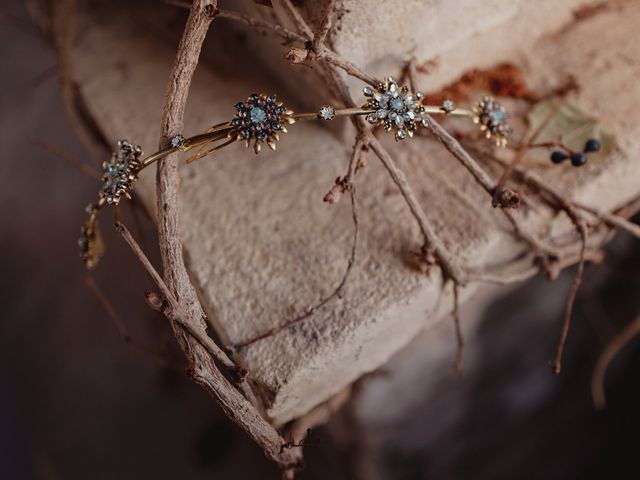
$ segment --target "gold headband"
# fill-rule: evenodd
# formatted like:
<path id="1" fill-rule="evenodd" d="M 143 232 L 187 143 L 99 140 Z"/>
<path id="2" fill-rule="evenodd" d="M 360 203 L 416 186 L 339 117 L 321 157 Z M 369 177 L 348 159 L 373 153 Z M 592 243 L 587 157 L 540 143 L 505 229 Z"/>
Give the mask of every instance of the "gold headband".
<path id="1" fill-rule="evenodd" d="M 412 137 L 419 127 L 428 127 L 428 115 L 445 115 L 467 117 L 480 126 L 486 137 L 495 139 L 496 145 L 504 147 L 511 132 L 507 112 L 501 104 L 489 97 L 484 97 L 471 109 L 458 108 L 451 100 L 445 100 L 441 106 L 429 106 L 422 103 L 424 96 L 421 92 L 412 93 L 406 86 L 400 86 L 391 76 L 375 87 L 364 87 L 363 92 L 367 100 L 360 108 L 337 109 L 330 105 L 324 105 L 317 112 L 295 113 L 278 101 L 276 95 L 252 94 L 244 101 L 235 104 L 236 112 L 232 120 L 215 125 L 204 132 L 187 138 L 177 135 L 171 139 L 168 147 L 143 158 L 141 147 L 124 140 L 118 141 L 118 150 L 112 154 L 111 159 L 103 164 L 104 173 L 98 202 L 87 207 L 89 218 L 82 228 L 79 243 L 80 253 L 88 268 L 93 268 L 98 262 L 103 253 L 103 247 L 97 226 L 97 218 L 100 211 L 105 205 L 118 205 L 122 197 L 131 198 L 131 192 L 141 170 L 174 152 L 189 152 L 197 148 L 196 153 L 187 158 L 187 164 L 236 142 L 244 142 L 247 147 L 252 146 L 257 155 L 264 144 L 275 151 L 279 134 L 288 132 L 286 126 L 300 120 L 321 120 L 330 121 L 339 116 L 365 115 L 369 123 L 394 133 L 396 141 Z"/>

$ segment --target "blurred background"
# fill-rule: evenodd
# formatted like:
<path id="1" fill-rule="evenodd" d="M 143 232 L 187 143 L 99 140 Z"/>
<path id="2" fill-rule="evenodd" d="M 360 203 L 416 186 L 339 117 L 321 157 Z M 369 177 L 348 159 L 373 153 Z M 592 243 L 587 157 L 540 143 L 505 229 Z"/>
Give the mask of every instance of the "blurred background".
<path id="1" fill-rule="evenodd" d="M 163 319 L 145 306 L 142 292 L 152 286 L 122 240 L 105 228 L 111 259 L 89 278 L 77 254 L 76 241 L 84 214 L 82 207 L 94 199 L 97 183 L 90 175 L 93 164 L 67 119 L 60 94 L 55 59 L 46 39 L 32 22 L 22 1 L 0 1 L 0 143 L 2 147 L 1 175 L 0 264 L 0 479 L 130 479 L 279 478 L 278 472 L 240 430 L 228 422 L 216 403 L 185 376 L 181 356 Z M 397 391 L 398 398 L 411 395 L 413 401 L 389 404 L 373 413 L 367 407 L 367 392 L 390 385 L 403 360 L 358 382 L 352 402 L 337 413 L 328 426 L 312 431 L 306 450 L 307 466 L 300 478 L 473 479 L 529 478 L 564 479 L 640 478 L 635 442 L 640 425 L 640 340 L 633 340 L 614 361 L 607 377 L 608 406 L 603 412 L 594 412 L 590 394 L 590 380 L 597 357 L 610 339 L 640 313 L 640 247 L 621 233 L 609 244 L 604 265 L 588 267 L 578 299 L 563 374 L 555 378 L 549 368 L 572 275 L 568 270 L 553 284 L 539 277 L 511 291 L 486 309 L 472 343 L 478 360 L 460 379 L 444 364 L 438 380 L 425 389 L 417 382 L 413 392 Z M 154 252 L 154 227 L 140 209 L 126 212 L 149 252 Z M 114 318 L 124 323 L 133 342 L 125 342 Z M 81 172 L 78 162 L 89 167 Z"/>

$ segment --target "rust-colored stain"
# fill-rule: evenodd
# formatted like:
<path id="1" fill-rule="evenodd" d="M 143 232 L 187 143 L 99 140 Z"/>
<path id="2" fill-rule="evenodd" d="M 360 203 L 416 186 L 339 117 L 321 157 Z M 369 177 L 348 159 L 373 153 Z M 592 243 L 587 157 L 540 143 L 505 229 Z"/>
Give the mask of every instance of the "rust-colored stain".
<path id="1" fill-rule="evenodd" d="M 582 21 L 589 18 L 594 16 L 608 9 L 610 5 L 605 1 L 601 2 L 597 2 L 592 4 L 582 6 L 577 9 L 573 11 L 573 17 L 576 22 Z"/>
<path id="2" fill-rule="evenodd" d="M 479 91 L 488 92 L 496 96 L 518 98 L 533 102 L 539 97 L 527 87 L 522 70 L 514 64 L 504 63 L 489 69 L 473 69 L 463 74 L 459 79 L 436 92 L 432 92 L 427 95 L 429 103 L 437 104 L 449 98 L 455 102 L 463 102 L 476 98 Z"/>

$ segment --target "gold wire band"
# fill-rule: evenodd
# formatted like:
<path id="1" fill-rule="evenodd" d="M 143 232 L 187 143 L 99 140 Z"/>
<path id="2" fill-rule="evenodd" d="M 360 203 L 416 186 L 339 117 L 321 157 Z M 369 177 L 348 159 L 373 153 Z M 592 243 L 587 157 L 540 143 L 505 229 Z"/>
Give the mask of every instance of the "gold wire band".
<path id="1" fill-rule="evenodd" d="M 184 139 L 181 145 L 176 147 L 169 147 L 156 152 L 148 156 L 142 160 L 142 169 L 159 160 L 175 152 L 187 152 L 195 148 L 217 140 L 227 138 L 228 134 L 233 128 L 229 122 L 225 122 L 214 126 L 202 134 L 198 134 L 188 138 Z M 441 107 L 437 106 L 424 106 L 425 113 L 433 115 L 462 116 L 473 118 L 477 116 L 473 111 L 467 109 L 457 108 L 448 112 Z M 374 109 L 353 108 L 337 109 L 334 113 L 335 117 L 341 116 L 364 115 L 376 112 Z M 296 120 L 313 120 L 321 118 L 318 112 L 305 112 L 303 113 L 292 114 L 292 118 Z M 224 144 L 225 145 L 234 142 L 229 142 Z"/>

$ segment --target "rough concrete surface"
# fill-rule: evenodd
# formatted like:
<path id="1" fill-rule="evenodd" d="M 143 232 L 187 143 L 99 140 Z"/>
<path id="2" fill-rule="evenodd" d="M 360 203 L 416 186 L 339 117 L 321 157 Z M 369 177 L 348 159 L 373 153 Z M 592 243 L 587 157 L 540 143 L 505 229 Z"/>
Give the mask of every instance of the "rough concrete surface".
<path id="1" fill-rule="evenodd" d="M 348 198 L 331 207 L 321 201 L 336 177 L 344 173 L 351 144 L 343 134 L 317 123 L 298 123 L 282 136 L 277 152 L 264 152 L 258 157 L 236 144 L 181 171 L 181 223 L 190 272 L 217 332 L 225 342 L 242 342 L 302 312 L 336 288 L 347 262 L 352 229 Z M 420 248 L 420 234 L 396 187 L 373 156 L 357 181 L 362 226 L 357 261 L 342 298 L 321 309 L 308 321 L 242 350 L 237 357 L 248 369 L 271 419 L 278 424 L 301 415 L 368 371 L 376 369 L 422 330 L 440 319 L 450 308 L 449 295 L 440 295 L 440 275 L 423 276 L 411 270 L 404 261 L 407 250 Z M 575 102 L 597 115 L 618 138 L 620 149 L 607 158 L 600 158 L 579 171 L 568 167 L 539 169 L 548 181 L 586 202 L 612 208 L 638 194 L 639 109 L 614 92 L 638 91 L 640 46 L 632 41 L 640 8 L 638 2 L 622 2 L 580 22 L 568 21 L 574 2 L 566 1 L 553 16 L 548 9 L 559 2 L 522 2 L 484 14 L 471 39 L 464 35 L 423 56 L 452 57 L 458 71 L 484 63 L 483 57 L 463 56 L 465 50 L 510 43 L 505 50 L 486 50 L 491 61 L 517 61 L 534 88 L 557 84 L 568 72 L 578 75 L 582 89 Z M 107 18 L 94 10 L 90 28 L 86 17 L 73 48 L 74 71 L 91 110 L 110 139 L 126 138 L 141 144 L 148 153 L 155 148 L 165 83 L 176 46 L 175 39 L 138 33 L 132 26 L 132 17 L 113 12 Z M 396 144 L 387 137 L 383 140 L 404 171 L 440 235 L 462 264 L 481 267 L 505 261 L 516 247 L 499 213 L 465 170 L 436 142 L 422 137 Z M 283 88 L 273 70 L 285 71 L 291 85 L 299 75 L 309 76 L 309 68 L 289 65 L 281 59 L 283 48 L 253 58 L 228 26 L 214 27 L 190 93 L 185 134 L 190 134 L 232 117 L 234 103 L 256 90 L 274 91 L 295 111 L 312 102 L 316 94 Z M 361 24 L 351 18 L 358 12 L 376 11 L 383 2 L 352 2 L 332 40 L 342 54 L 382 75 L 375 65 L 384 65 L 384 74 L 398 74 L 404 56 L 399 57 L 395 42 L 375 47 L 357 31 Z M 521 40 L 505 22 L 523 8 L 535 10 L 539 21 L 535 32 L 523 31 Z M 152 171 L 144 172 L 137 191 L 151 209 L 155 203 Z M 387 15 L 387 30 L 397 32 L 399 19 L 407 13 L 400 7 Z M 414 9 L 437 13 L 444 2 L 415 3 Z M 544 214 L 531 217 L 530 227 L 543 231 Z M 434 74 L 438 81 L 450 80 L 451 71 Z M 474 22 L 458 18 L 461 28 Z M 516 26 L 530 23 L 520 18 Z"/>

